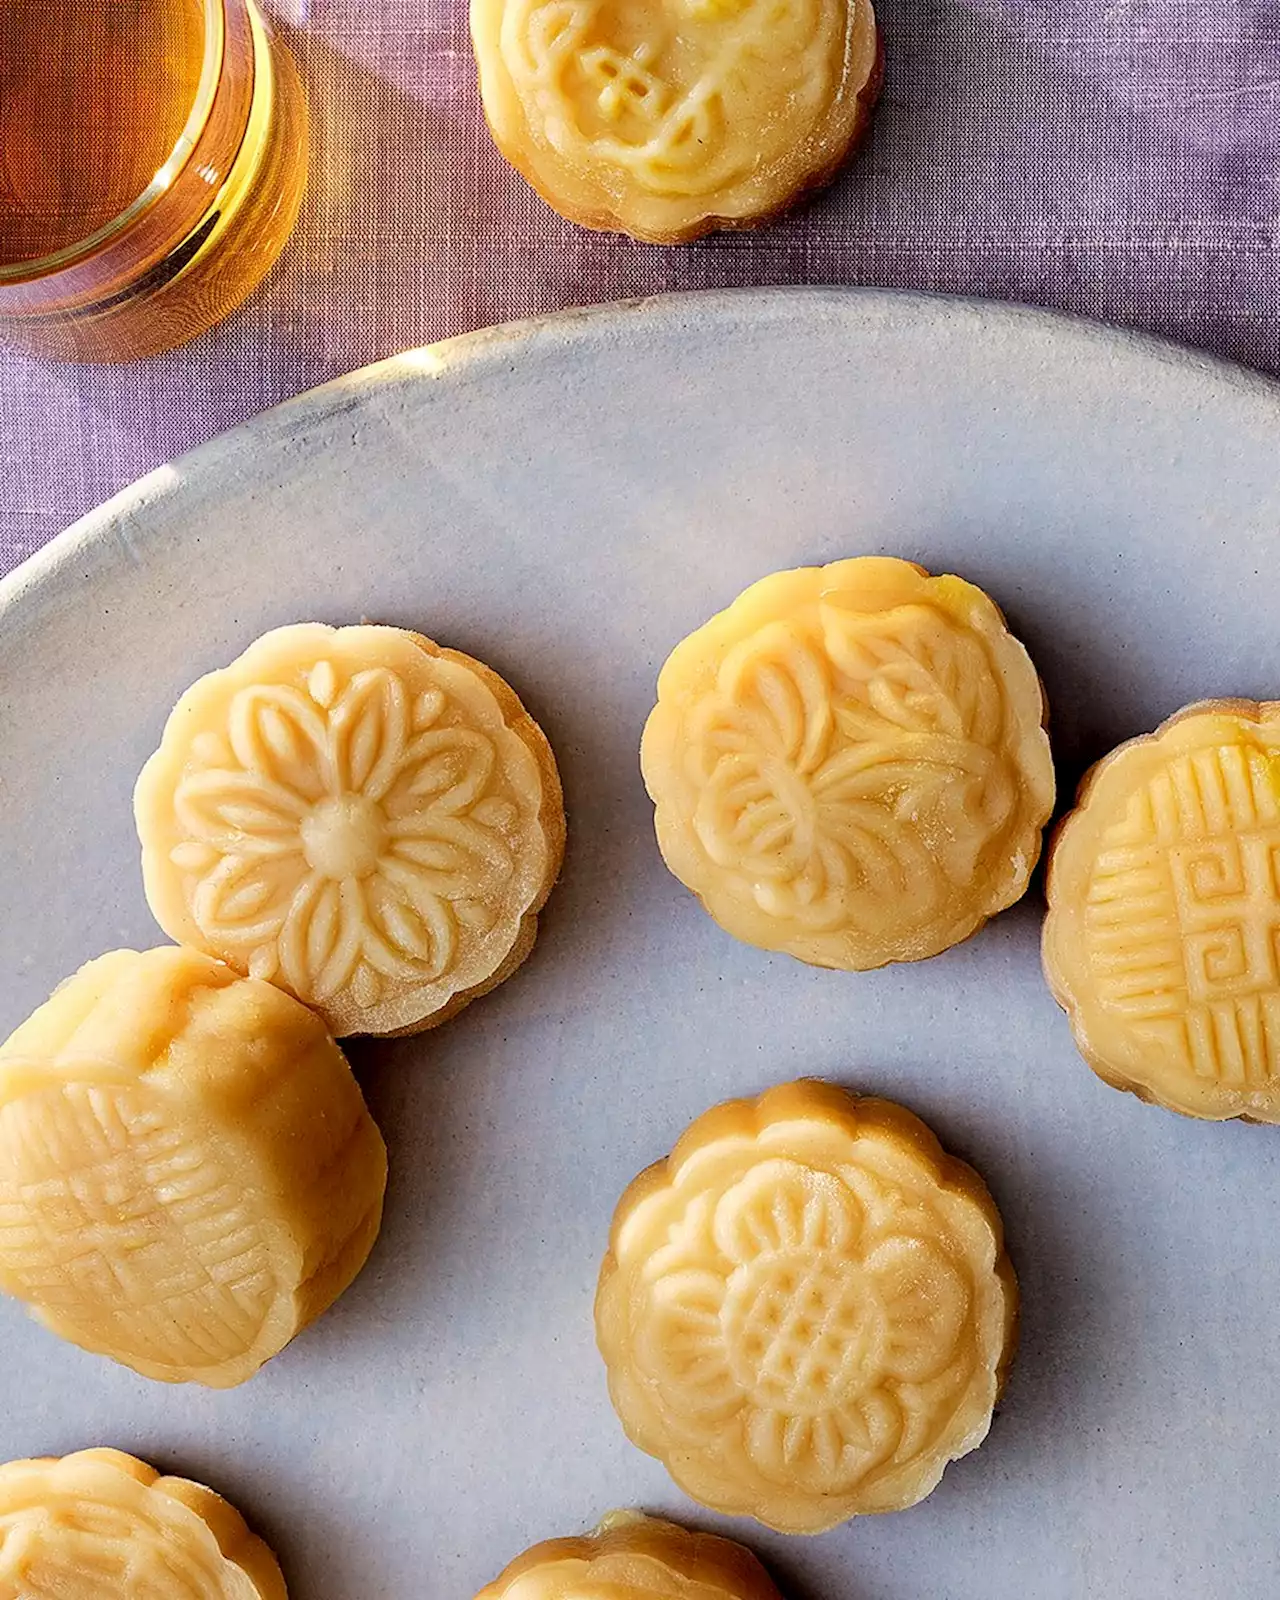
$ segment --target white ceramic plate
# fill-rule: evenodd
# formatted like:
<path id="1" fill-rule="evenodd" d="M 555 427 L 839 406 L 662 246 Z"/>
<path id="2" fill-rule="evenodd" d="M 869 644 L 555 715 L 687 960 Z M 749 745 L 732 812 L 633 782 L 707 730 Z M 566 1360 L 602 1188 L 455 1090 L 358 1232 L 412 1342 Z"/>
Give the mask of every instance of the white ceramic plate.
<path id="1" fill-rule="evenodd" d="M 927 964 L 857 976 L 817 971 L 734 944 L 662 868 L 637 767 L 637 740 L 666 650 L 754 578 L 779 567 L 880 550 L 964 574 L 994 592 L 1044 672 L 1062 777 L 1193 697 L 1280 692 L 1280 390 L 1165 347 L 1012 309 L 868 293 L 788 292 L 662 300 L 476 336 L 390 362 L 300 399 L 154 475 L 81 524 L 0 588 L 1 1028 L 7 1031 L 77 964 L 111 946 L 158 942 L 142 896 L 130 810 L 131 785 L 180 689 L 275 623 L 367 617 L 416 627 L 491 661 L 517 686 L 554 741 L 567 785 L 571 849 L 534 957 L 514 980 L 435 1035 L 353 1053 L 393 1158 L 386 1228 L 369 1267 L 336 1308 L 242 1391 L 167 1390 L 57 1342 L 9 1302 L 0 1307 L 0 1455 L 113 1443 L 221 1487 L 278 1546 L 297 1600 L 465 1600 L 529 1541 L 578 1529 L 612 1506 L 639 1504 L 714 1526 L 624 1439 L 610 1409 L 590 1327 L 594 1277 L 616 1195 L 706 1105 L 799 1074 L 823 1074 L 903 1099 L 985 1173 L 1003 1209 L 1025 1299 L 1022 1351 L 992 1436 L 917 1510 L 791 1541 L 741 1525 L 798 1600 L 1148 1600 L 1163 1593 L 1273 1600 L 1280 1566 L 1280 1140 L 1268 1129 L 1192 1124 L 1105 1089 L 1079 1060 L 1038 972 L 1039 890 L 969 943 Z"/>

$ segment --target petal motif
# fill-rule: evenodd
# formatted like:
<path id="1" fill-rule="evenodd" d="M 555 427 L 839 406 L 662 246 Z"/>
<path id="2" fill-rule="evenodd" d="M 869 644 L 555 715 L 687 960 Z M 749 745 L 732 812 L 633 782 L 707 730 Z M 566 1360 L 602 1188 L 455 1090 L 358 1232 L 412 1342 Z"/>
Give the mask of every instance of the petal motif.
<path id="1" fill-rule="evenodd" d="M 175 792 L 174 806 L 177 818 L 188 835 L 240 854 L 286 854 L 299 848 L 299 829 L 306 805 L 290 790 L 255 773 L 229 769 L 195 771 L 183 777 Z"/>
<path id="2" fill-rule="evenodd" d="M 935 1245 L 921 1238 L 901 1234 L 883 1241 L 867 1256 L 866 1269 L 881 1296 L 886 1326 L 886 1341 L 882 1364 L 887 1377 L 910 1383 L 923 1383 L 941 1373 L 956 1355 L 960 1337 L 968 1320 L 972 1296 L 971 1287 L 959 1270 Z"/>
<path id="3" fill-rule="evenodd" d="M 688 713 L 688 736 L 683 755 L 685 773 L 693 786 L 699 788 L 709 781 L 719 761 L 725 756 L 744 755 L 758 765 L 760 753 L 757 735 L 749 717 L 722 696 L 710 696 L 692 706 Z"/>
<path id="4" fill-rule="evenodd" d="M 843 1483 L 856 1483 L 892 1456 L 900 1444 L 904 1429 L 903 1414 L 897 1401 L 885 1389 L 875 1389 L 863 1395 L 856 1401 L 838 1408 L 829 1414 L 839 1433 L 842 1447 L 839 1475 Z"/>
<path id="5" fill-rule="evenodd" d="M 975 642 L 944 622 L 931 606 L 909 603 L 884 611 L 868 613 L 830 604 L 819 605 L 825 650 L 841 676 L 841 686 L 853 700 L 892 727 L 907 732 L 963 738 L 967 735 L 965 709 L 957 693 L 963 669 L 971 667 L 967 657 Z"/>
<path id="6" fill-rule="evenodd" d="M 399 862 L 401 869 L 416 869 L 422 881 L 430 884 L 433 891 L 447 898 L 482 898 L 497 892 L 514 871 L 514 857 L 503 836 L 466 818 L 426 815 L 392 821 L 387 827 L 391 842 L 390 857 L 384 857 L 384 869 L 391 874 L 390 862 Z"/>
<path id="7" fill-rule="evenodd" d="M 740 1389 L 730 1369 L 720 1325 L 720 1309 L 724 1293 L 724 1281 L 712 1273 L 693 1269 L 669 1274 L 652 1285 L 636 1329 L 636 1360 L 641 1370 L 660 1387 L 666 1403 L 675 1409 L 704 1416 L 710 1413 L 729 1414 L 743 1403 Z"/>
<path id="8" fill-rule="evenodd" d="M 294 897 L 279 938 L 280 960 L 284 976 L 297 995 L 304 1000 L 322 1002 L 333 996 L 351 977 L 360 958 L 364 924 L 364 906 L 358 882 L 350 879 L 337 881 L 311 874 L 301 883 Z"/>
<path id="9" fill-rule="evenodd" d="M 769 880 L 786 880 L 803 871 L 813 849 L 812 804 L 807 787 L 783 763 L 745 754 L 724 756 L 699 794 L 693 822 L 702 846 L 713 861 L 751 876 Z"/>
<path id="10" fill-rule="evenodd" d="M 742 1265 L 761 1255 L 787 1250 L 842 1251 L 849 1250 L 859 1234 L 860 1218 L 856 1203 L 840 1179 L 790 1160 L 778 1159 L 756 1163 L 744 1177 L 724 1192 L 715 1209 L 713 1228 L 717 1247 L 730 1261 Z"/>
<path id="11" fill-rule="evenodd" d="M 484 795 L 498 760 L 492 740 L 476 730 L 460 727 L 431 729 L 415 737 L 406 753 L 385 803 L 390 818 L 407 821 L 418 815 L 455 816 L 467 811 Z"/>
<path id="12" fill-rule="evenodd" d="M 395 780 L 405 758 L 409 729 L 410 708 L 404 683 L 398 675 L 383 667 L 356 673 L 329 710 L 329 735 L 335 781 L 340 791 L 358 793 L 371 800 L 382 799 Z"/>
<path id="13" fill-rule="evenodd" d="M 366 883 L 367 923 L 363 948 L 366 959 L 385 977 L 413 982 L 440 975 L 453 963 L 457 944 L 457 928 L 447 901 L 434 889 L 430 875 L 384 857 L 379 873 Z"/>
<path id="14" fill-rule="evenodd" d="M 714 1197 L 704 1191 L 689 1196 L 677 1215 L 664 1217 L 646 1246 L 647 1252 L 642 1273 L 646 1281 L 653 1281 L 682 1272 L 705 1261 L 716 1249 L 713 1233 Z M 621 1247 L 628 1254 L 637 1249 L 637 1244 L 628 1239 Z"/>
<path id="15" fill-rule="evenodd" d="M 848 919 L 852 902 L 853 876 L 849 854 L 840 842 L 817 835 L 802 870 L 788 881 L 761 881 L 754 885 L 754 897 L 761 908 L 773 915 L 800 921 L 807 927 L 817 929 L 831 927 Z"/>
<path id="16" fill-rule="evenodd" d="M 196 886 L 191 902 L 193 918 L 206 936 L 214 940 L 257 946 L 278 936 L 293 899 L 307 873 L 305 858 L 300 854 L 257 855 L 226 855 Z"/>
<path id="17" fill-rule="evenodd" d="M 807 1490 L 827 1494 L 846 1493 L 891 1457 L 901 1436 L 901 1415 L 892 1397 L 878 1390 L 851 1404 L 816 1415 L 795 1415 L 765 1406 L 750 1410 L 745 1435 L 747 1454 L 759 1471 L 769 1480 L 783 1485 L 799 1481 Z"/>
<path id="18" fill-rule="evenodd" d="M 846 731 L 853 737 L 875 737 L 876 725 L 992 750 L 1000 744 L 1004 728 L 1005 709 L 999 683 L 982 640 L 975 633 L 950 626 L 932 607 L 912 604 L 871 617 L 834 606 L 821 607 L 825 647 L 842 677 L 841 720 L 850 719 Z"/>
<path id="19" fill-rule="evenodd" d="M 825 845 L 840 852 L 846 871 L 827 903 L 839 902 L 851 926 L 874 926 L 888 902 L 893 904 L 895 917 L 905 927 L 915 926 L 935 911 L 948 887 L 918 828 L 901 824 L 885 807 L 870 805 L 856 807 L 824 806 L 819 809 L 821 837 Z"/>
<path id="20" fill-rule="evenodd" d="M 821 655 L 787 623 L 771 623 L 729 651 L 718 673 L 717 686 L 722 696 L 730 702 L 738 716 L 746 719 L 761 748 L 776 756 L 782 757 L 800 773 L 810 773 L 824 757 L 833 729 L 829 670 Z"/>
<path id="21" fill-rule="evenodd" d="M 325 717 L 310 697 L 287 685 L 254 685 L 237 692 L 228 711 L 228 730 L 232 752 L 245 770 L 308 802 L 314 802 L 332 788 L 332 771 Z"/>

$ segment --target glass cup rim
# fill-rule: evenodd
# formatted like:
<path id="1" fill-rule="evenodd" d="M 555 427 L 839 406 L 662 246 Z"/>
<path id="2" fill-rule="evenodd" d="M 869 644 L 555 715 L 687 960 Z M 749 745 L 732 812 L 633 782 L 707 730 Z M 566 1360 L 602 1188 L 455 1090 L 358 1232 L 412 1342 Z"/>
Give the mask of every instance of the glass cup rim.
<path id="1" fill-rule="evenodd" d="M 226 0 L 200 0 L 205 32 L 201 74 L 191 108 L 172 150 L 144 190 L 120 212 L 89 235 L 45 256 L 7 265 L 0 263 L 0 285 L 45 278 L 87 257 L 125 232 L 166 192 L 187 163 L 209 121 L 222 72 L 226 35 Z"/>

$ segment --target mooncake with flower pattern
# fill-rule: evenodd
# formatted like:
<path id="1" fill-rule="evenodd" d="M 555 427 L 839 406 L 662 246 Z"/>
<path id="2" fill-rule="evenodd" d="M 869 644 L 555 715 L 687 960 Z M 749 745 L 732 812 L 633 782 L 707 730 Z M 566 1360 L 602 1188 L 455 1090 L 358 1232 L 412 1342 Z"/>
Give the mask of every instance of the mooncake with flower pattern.
<path id="1" fill-rule="evenodd" d="M 530 1548 L 476 1596 L 476 1600 L 623 1600 L 781 1600 L 777 1590 L 756 1558 L 743 1545 L 716 1535 L 690 1531 L 669 1522 L 635 1513 L 612 1513 L 592 1535 L 549 1540 Z"/>
<path id="2" fill-rule="evenodd" d="M 26 1302 L 39 1320 L 59 1336 L 154 1379 L 226 1389 L 248 1379 L 343 1292 L 362 1268 L 379 1230 L 387 1171 L 385 1148 L 345 1059 L 317 1016 L 281 989 L 240 975 L 199 951 L 164 947 L 144 952 L 117 950 L 84 966 L 0 1046 L 0 1289 Z"/>
<path id="3" fill-rule="evenodd" d="M 674 649 L 660 673 L 657 702 L 644 731 L 641 760 L 665 863 L 727 931 L 746 942 L 821 966 L 854 970 L 930 957 L 964 939 L 1025 892 L 1056 793 L 1038 673 L 989 596 L 956 576 L 932 577 L 916 564 L 892 558 L 866 557 L 774 574 L 758 582 Z"/>
<path id="4" fill-rule="evenodd" d="M 932 1492 L 948 1463 L 983 1442 L 1012 1356 L 1018 1295 L 997 1208 L 976 1172 L 944 1151 L 924 1123 L 900 1106 L 803 1080 L 712 1109 L 690 1127 L 669 1157 L 637 1178 L 618 1205 L 596 1295 L 596 1330 L 615 1408 L 631 1441 L 661 1460 L 684 1491 L 718 1512 L 749 1516 L 781 1532 L 816 1534 L 858 1514 L 904 1509 Z"/>
<path id="5" fill-rule="evenodd" d="M 136 1458 L 112 1449 L 89 1449 L 63 1457 L 13 1461 L 0 1466 L 0 1600 L 287 1600 L 286 1586 L 273 1553 L 226 1500 L 197 1483 L 160 1474 Z"/>
<path id="6" fill-rule="evenodd" d="M 880 42 L 871 0 L 477 0 L 471 0 L 470 23 L 485 113 L 498 148 L 541 196 L 564 216 L 587 227 L 621 231 L 653 243 L 684 242 L 718 227 L 746 227 L 775 215 L 831 178 L 856 147 L 869 124 L 883 75 Z"/>
<path id="7" fill-rule="evenodd" d="M 550 746 L 511 688 L 489 667 L 416 634 L 392 627 L 298 624 L 263 635 L 229 667 L 206 675 L 182 696 L 136 786 L 135 805 L 148 901 L 166 934 L 254 976 L 279 984 L 319 1012 L 335 1035 L 410 1033 L 438 1024 L 507 978 L 533 949 L 538 916 L 562 865 L 565 828 L 560 783 Z"/>

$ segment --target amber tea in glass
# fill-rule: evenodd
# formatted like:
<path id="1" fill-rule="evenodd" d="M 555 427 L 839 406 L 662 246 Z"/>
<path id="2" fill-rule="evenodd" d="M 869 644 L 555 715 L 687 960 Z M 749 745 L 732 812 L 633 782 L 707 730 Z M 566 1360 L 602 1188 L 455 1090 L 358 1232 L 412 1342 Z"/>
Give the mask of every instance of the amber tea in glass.
<path id="1" fill-rule="evenodd" d="M 0 0 L 0 346 L 74 359 L 116 360 L 149 354 L 187 341 L 233 310 L 260 281 L 279 254 L 295 221 L 305 181 L 307 132 L 306 104 L 292 60 L 250 0 Z"/>

